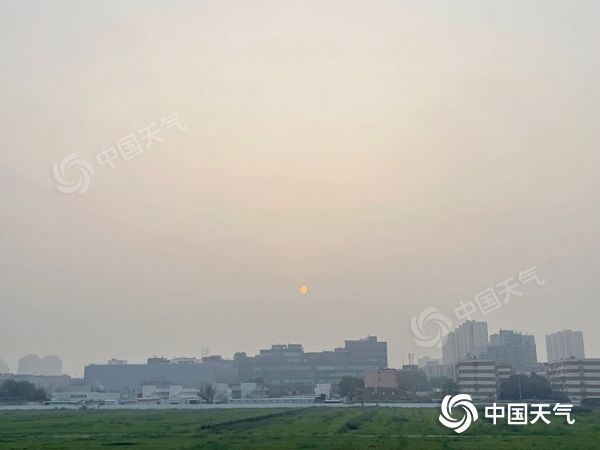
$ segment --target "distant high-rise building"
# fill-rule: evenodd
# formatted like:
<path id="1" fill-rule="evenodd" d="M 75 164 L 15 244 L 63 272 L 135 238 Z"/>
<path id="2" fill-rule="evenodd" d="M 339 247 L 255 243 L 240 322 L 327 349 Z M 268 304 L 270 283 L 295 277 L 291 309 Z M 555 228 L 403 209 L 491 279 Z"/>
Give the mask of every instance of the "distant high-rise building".
<path id="1" fill-rule="evenodd" d="M 452 366 L 442 364 L 440 360 L 431 360 L 424 364 L 421 368 L 424 372 L 428 380 L 429 379 L 444 377 L 453 377 L 453 370 Z"/>
<path id="2" fill-rule="evenodd" d="M 62 361 L 58 356 L 50 355 L 41 358 L 37 355 L 33 354 L 22 356 L 19 361 L 17 373 L 21 375 L 46 375 L 48 376 L 61 375 L 62 371 Z"/>
<path id="3" fill-rule="evenodd" d="M 10 373 L 10 370 L 6 363 L 4 363 L 4 361 L 0 359 L 0 374 L 5 374 Z"/>
<path id="4" fill-rule="evenodd" d="M 546 335 L 546 343 L 548 362 L 557 361 L 565 359 L 575 358 L 580 359 L 585 358 L 583 335 L 582 331 L 565 330 Z"/>
<path id="5" fill-rule="evenodd" d="M 417 365 L 421 368 L 423 368 L 427 365 L 432 363 L 436 363 L 441 364 L 443 360 L 436 358 L 432 358 L 427 356 L 423 356 L 425 357 L 422 357 L 417 360 Z"/>
<path id="6" fill-rule="evenodd" d="M 443 364 L 441 359 L 436 358 L 432 358 L 425 356 L 417 360 L 418 367 L 422 369 L 428 379 L 437 378 L 445 376 L 452 376 L 452 370 L 451 366 Z"/>
<path id="7" fill-rule="evenodd" d="M 442 355 L 443 363 L 447 365 L 452 365 L 459 361 L 478 357 L 486 353 L 488 342 L 487 322 L 466 321 L 447 335 L 442 347 Z"/>
<path id="8" fill-rule="evenodd" d="M 510 364 L 515 373 L 535 372 L 540 370 L 537 359 L 537 354 L 535 340 L 533 335 L 524 334 L 518 331 L 508 330 L 500 330 L 499 333 L 490 335 L 490 340 L 485 358 L 501 363 Z"/>

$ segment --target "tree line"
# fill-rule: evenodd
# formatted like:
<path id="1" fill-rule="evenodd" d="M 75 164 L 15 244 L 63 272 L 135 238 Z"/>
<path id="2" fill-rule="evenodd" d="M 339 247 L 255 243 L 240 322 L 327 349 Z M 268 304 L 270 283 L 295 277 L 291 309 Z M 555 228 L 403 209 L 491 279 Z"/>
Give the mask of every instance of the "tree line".
<path id="1" fill-rule="evenodd" d="M 17 402 L 21 401 L 32 402 L 41 402 L 47 400 L 47 393 L 42 389 L 36 387 L 33 383 L 23 380 L 7 379 L 0 386 L 0 401 L 13 401 Z"/>

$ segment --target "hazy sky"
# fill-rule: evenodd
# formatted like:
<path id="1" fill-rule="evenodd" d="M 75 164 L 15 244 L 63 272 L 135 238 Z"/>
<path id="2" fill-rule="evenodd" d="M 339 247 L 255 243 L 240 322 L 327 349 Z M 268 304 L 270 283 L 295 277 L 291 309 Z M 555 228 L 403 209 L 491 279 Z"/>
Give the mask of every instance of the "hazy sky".
<path id="1" fill-rule="evenodd" d="M 416 347 L 408 321 L 430 305 L 451 317 L 459 302 L 534 265 L 547 284 L 523 286 L 524 295 L 488 315 L 474 314 L 494 331 L 501 327 L 535 333 L 540 360 L 545 358 L 544 334 L 564 328 L 582 329 L 588 356 L 600 356 L 598 313 L 600 266 L 600 3 L 595 1 L 281 1 L 2 1 L 0 19 L 0 355 L 14 371 L 19 356 L 29 353 L 61 355 L 66 372 L 82 375 L 85 364 L 115 357 L 142 362 L 148 355 L 199 356 L 201 346 L 230 358 L 235 350 L 253 353 L 274 343 L 299 342 L 309 351 L 343 345 L 343 340 L 373 334 L 387 340 L 391 366 L 406 362 L 408 352 L 434 356 L 440 351 Z M 165 130 L 164 141 L 134 159 L 115 161 L 115 167 L 99 166 L 94 157 L 104 148 L 175 112 L 188 131 Z M 57 192 L 51 164 L 72 152 L 94 165 L 94 175 L 87 193 L 70 195 Z M 303 283 L 311 288 L 306 296 L 296 291 Z"/>

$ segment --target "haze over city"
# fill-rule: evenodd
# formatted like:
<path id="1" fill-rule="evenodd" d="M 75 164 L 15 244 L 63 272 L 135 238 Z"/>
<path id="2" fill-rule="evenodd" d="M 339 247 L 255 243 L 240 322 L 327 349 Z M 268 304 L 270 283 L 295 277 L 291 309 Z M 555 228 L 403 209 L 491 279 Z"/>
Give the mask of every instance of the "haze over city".
<path id="1" fill-rule="evenodd" d="M 295 2 L 28 2 L 4 1 L 0 18 L 0 191 L 2 218 L 0 225 L 0 357 L 14 371 L 21 355 L 60 355 L 65 373 L 82 376 L 84 365 L 116 358 L 144 362 L 148 356 L 200 356 L 202 346 L 228 358 L 240 350 L 252 355 L 274 343 L 300 343 L 309 351 L 321 351 L 370 334 L 388 342 L 389 366 L 400 367 L 410 353 L 440 357 L 440 349 L 417 346 L 410 320 L 431 306 L 456 322 L 453 311 L 478 293 L 534 266 L 546 284 L 522 286 L 522 294 L 486 316 L 476 312 L 474 319 L 487 321 L 490 334 L 502 327 L 535 334 L 540 362 L 546 360 L 544 335 L 563 329 L 583 330 L 587 355 L 600 356 L 600 331 L 596 325 L 600 275 L 599 200 L 600 37 L 597 2 L 515 2 L 431 2 L 361 1 Z M 101 165 L 96 156 L 125 137 L 175 114 L 180 126 L 164 130 L 161 140 L 138 156 Z M 86 192 L 68 195 L 58 191 L 52 165 L 72 152 L 95 167 Z"/>

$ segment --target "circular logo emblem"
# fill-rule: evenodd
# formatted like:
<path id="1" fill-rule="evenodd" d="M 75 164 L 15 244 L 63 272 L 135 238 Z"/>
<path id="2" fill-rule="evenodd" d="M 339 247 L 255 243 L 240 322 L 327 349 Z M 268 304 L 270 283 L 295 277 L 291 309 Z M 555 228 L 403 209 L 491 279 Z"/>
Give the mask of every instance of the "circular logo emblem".
<path id="1" fill-rule="evenodd" d="M 472 423 L 478 419 L 478 413 L 470 395 L 466 394 L 459 394 L 454 396 L 448 395 L 444 397 L 441 406 L 441 413 L 439 417 L 440 423 L 446 427 L 452 429 L 457 433 L 461 433 L 468 429 Z M 455 419 L 452 415 L 452 411 L 454 407 L 459 407 L 463 409 L 465 415 L 460 419 Z"/>
<path id="2" fill-rule="evenodd" d="M 91 183 L 91 179 L 94 171 L 93 166 L 88 162 L 80 158 L 79 154 L 75 153 L 70 153 L 54 163 L 52 169 L 54 178 L 57 184 L 57 188 L 60 192 L 69 194 L 76 193 L 81 194 L 86 192 L 89 188 Z M 69 177 L 68 171 L 73 175 L 76 170 L 76 177 Z"/>

